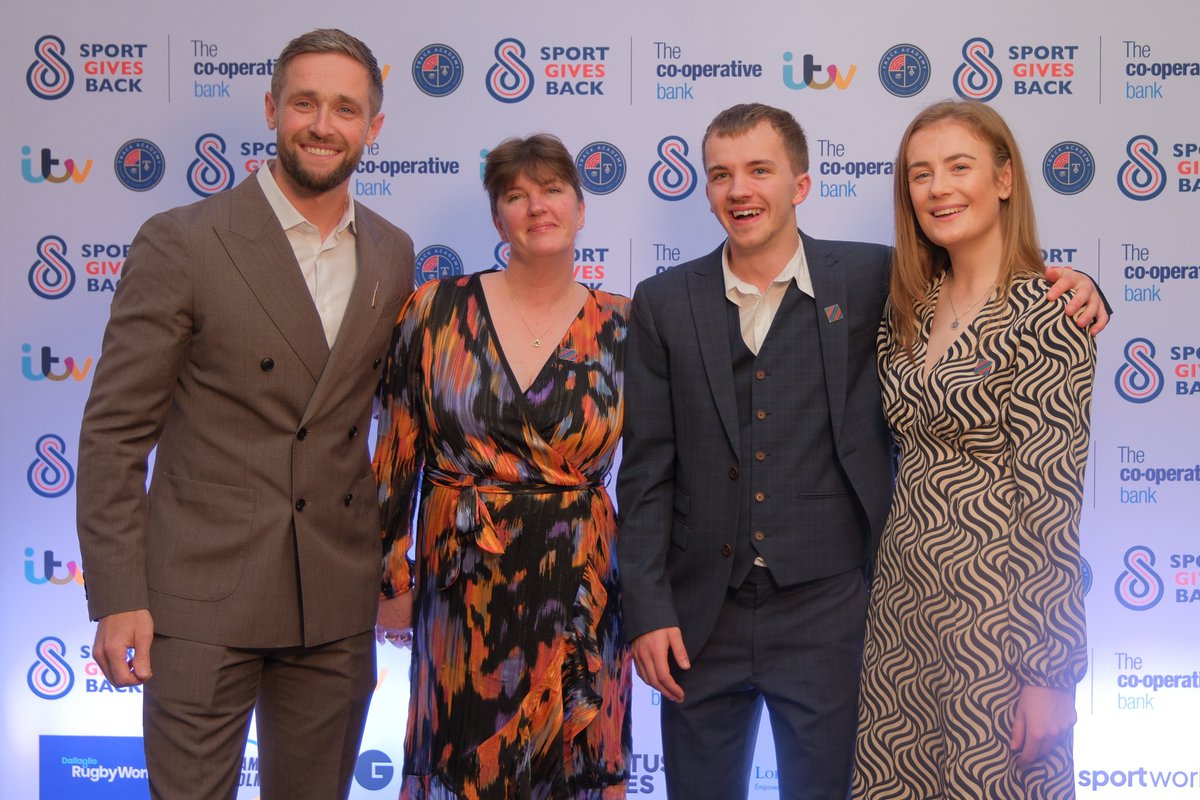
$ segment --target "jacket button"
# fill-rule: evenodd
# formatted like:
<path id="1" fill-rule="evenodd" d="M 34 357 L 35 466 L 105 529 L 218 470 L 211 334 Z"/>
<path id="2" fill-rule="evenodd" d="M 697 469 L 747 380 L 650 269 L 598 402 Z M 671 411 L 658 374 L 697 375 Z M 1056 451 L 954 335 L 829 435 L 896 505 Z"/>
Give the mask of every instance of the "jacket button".
<path id="1" fill-rule="evenodd" d="M 376 358 L 373 363 L 373 369 L 377 369 L 381 366 L 382 362 L 382 358 Z"/>
<path id="2" fill-rule="evenodd" d="M 765 492 L 759 491 L 754 494 L 754 498 L 756 502 L 764 502 L 766 498 Z"/>
<path id="3" fill-rule="evenodd" d="M 766 461 L 767 455 L 764 451 L 756 451 L 754 456 L 757 461 Z"/>
<path id="4" fill-rule="evenodd" d="M 305 509 L 306 505 L 305 499 L 301 498 L 296 502 L 295 506 L 296 510 L 301 512 Z"/>
<path id="5" fill-rule="evenodd" d="M 764 410 L 758 410 L 755 415 L 756 419 L 760 420 L 764 420 L 767 416 L 767 412 Z"/>
<path id="6" fill-rule="evenodd" d="M 730 478 L 735 480 L 739 478 L 740 473 L 738 468 L 735 466 L 733 466 L 728 469 L 728 474 Z"/>
<path id="7" fill-rule="evenodd" d="M 271 371 L 274 367 L 274 362 L 272 358 L 266 357 L 261 360 L 260 365 L 260 369 L 265 372 Z"/>
<path id="8" fill-rule="evenodd" d="M 307 430 L 304 426 L 297 431 L 296 438 L 302 442 L 307 436 Z"/>
<path id="9" fill-rule="evenodd" d="M 721 545 L 721 554 L 726 557 L 732 556 L 733 552 L 733 548 L 730 544 L 726 543 Z"/>
<path id="10" fill-rule="evenodd" d="M 353 493 L 347 494 L 344 498 L 344 506 L 350 506 L 353 500 Z"/>
<path id="11" fill-rule="evenodd" d="M 353 439 L 357 436 L 358 432 L 357 426 L 353 426 L 349 429 L 348 436 L 349 439 Z"/>
<path id="12" fill-rule="evenodd" d="M 755 378 L 758 380 L 764 380 L 767 376 L 767 371 L 760 369 L 755 371 Z"/>
<path id="13" fill-rule="evenodd" d="M 755 531 L 753 535 L 756 541 L 762 541 L 767 537 L 763 531 Z"/>

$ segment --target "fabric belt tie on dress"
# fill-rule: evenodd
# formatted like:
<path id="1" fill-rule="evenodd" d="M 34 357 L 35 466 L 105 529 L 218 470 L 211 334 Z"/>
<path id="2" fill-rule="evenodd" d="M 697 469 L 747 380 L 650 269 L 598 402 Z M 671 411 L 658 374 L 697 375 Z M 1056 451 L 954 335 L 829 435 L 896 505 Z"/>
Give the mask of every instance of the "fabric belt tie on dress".
<path id="1" fill-rule="evenodd" d="M 605 486 L 605 475 L 577 484 L 564 485 L 541 482 L 507 482 L 461 473 L 451 472 L 427 466 L 422 476 L 435 486 L 458 490 L 455 517 L 456 542 L 445 542 L 453 550 L 444 553 L 446 572 L 440 586 L 445 589 L 457 579 L 461 562 L 461 546 L 472 540 L 483 551 L 494 554 L 503 554 L 506 545 L 499 536 L 484 497 L 488 495 L 518 495 L 568 493 L 594 490 Z"/>

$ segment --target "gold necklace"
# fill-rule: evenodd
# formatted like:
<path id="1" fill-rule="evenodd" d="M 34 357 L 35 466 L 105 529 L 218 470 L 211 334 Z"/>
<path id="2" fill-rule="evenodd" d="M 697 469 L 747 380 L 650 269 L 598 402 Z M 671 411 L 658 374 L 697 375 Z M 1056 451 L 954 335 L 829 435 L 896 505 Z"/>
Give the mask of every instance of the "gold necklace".
<path id="1" fill-rule="evenodd" d="M 948 283 L 946 287 L 947 298 L 950 304 L 954 319 L 950 325 L 951 329 L 957 329 L 960 323 L 960 319 L 965 316 L 991 296 L 994 290 L 994 285 L 988 289 L 986 293 L 970 306 L 966 308 L 962 314 L 959 314 L 956 309 L 952 297 L 952 290 Z"/>
<path id="2" fill-rule="evenodd" d="M 542 344 L 540 339 L 548 333 L 558 320 L 561 315 L 553 314 L 551 323 L 543 330 L 541 334 L 537 334 L 529 324 L 521 310 L 508 284 L 508 274 L 506 271 L 502 277 L 502 282 L 518 316 L 528 331 L 533 337 L 531 344 L 533 348 L 540 348 Z"/>

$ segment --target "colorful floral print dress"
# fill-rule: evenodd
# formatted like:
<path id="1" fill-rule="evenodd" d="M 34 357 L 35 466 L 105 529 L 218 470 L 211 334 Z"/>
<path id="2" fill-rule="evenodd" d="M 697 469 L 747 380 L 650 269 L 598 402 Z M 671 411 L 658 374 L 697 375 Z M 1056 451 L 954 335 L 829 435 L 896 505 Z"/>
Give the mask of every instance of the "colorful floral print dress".
<path id="1" fill-rule="evenodd" d="M 605 486 L 621 432 L 623 364 L 628 299 L 593 290 L 535 381 L 522 393 L 494 334 L 481 281 L 476 275 L 427 283 L 416 292 L 401 313 L 381 388 L 380 434 L 375 459 L 383 510 L 385 595 L 404 590 L 411 580 L 407 556 L 415 513 L 414 638 L 402 798 L 417 800 L 456 798 L 624 798 L 630 747 L 630 654 L 620 625 L 614 510 Z"/>

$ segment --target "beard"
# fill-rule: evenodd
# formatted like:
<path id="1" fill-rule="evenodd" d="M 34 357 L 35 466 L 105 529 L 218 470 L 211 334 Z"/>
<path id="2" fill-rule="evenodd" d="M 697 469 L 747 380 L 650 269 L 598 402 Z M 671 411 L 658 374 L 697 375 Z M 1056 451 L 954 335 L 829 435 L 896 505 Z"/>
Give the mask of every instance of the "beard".
<path id="1" fill-rule="evenodd" d="M 301 164 L 299 154 L 300 145 L 287 146 L 284 142 L 277 140 L 277 154 L 280 166 L 298 186 L 315 193 L 320 193 L 332 190 L 346 181 L 356 168 L 361 157 L 362 148 L 345 151 L 341 160 L 325 173 L 315 173 L 307 169 Z M 308 142 L 320 145 L 319 141 Z"/>

